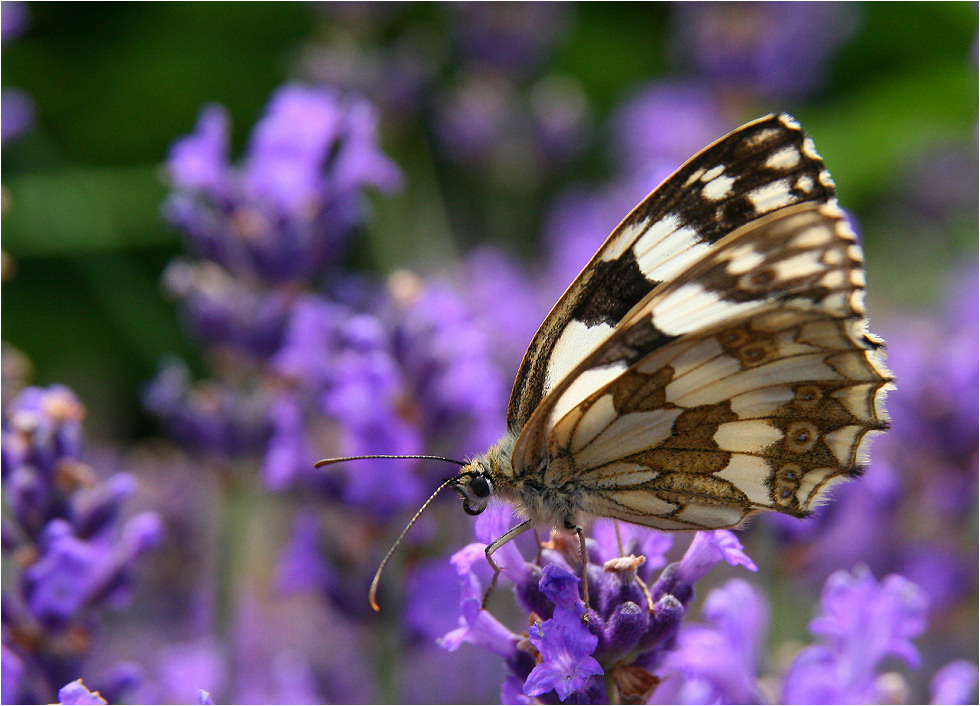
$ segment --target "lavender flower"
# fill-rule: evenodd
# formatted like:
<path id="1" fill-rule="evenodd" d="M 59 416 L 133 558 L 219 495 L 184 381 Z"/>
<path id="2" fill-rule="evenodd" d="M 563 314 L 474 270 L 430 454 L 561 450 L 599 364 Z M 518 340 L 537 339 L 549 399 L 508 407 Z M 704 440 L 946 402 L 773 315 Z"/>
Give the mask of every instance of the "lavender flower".
<path id="1" fill-rule="evenodd" d="M 162 363 L 157 375 L 146 387 L 143 394 L 143 405 L 161 419 L 171 436 L 189 448 L 202 451 L 216 453 L 225 458 L 257 452 L 264 448 L 270 433 L 267 415 L 270 393 L 261 388 L 245 389 L 229 381 L 218 379 L 195 384 L 191 380 L 190 372 L 184 363 L 176 359 L 168 359 Z"/>
<path id="2" fill-rule="evenodd" d="M 445 157 L 462 169 L 487 173 L 498 183 L 537 186 L 545 179 L 549 168 L 566 163 L 578 155 L 587 144 L 587 129 L 590 123 L 589 106 L 583 90 L 573 79 L 549 75 L 528 88 L 517 85 L 503 75 L 492 72 L 472 71 L 460 74 L 454 84 L 437 99 L 434 112 L 434 130 Z"/>
<path id="3" fill-rule="evenodd" d="M 502 374 L 489 357 L 487 335 L 473 323 L 473 316 L 457 296 L 446 287 L 436 286 L 421 289 L 417 280 L 408 275 L 392 280 L 393 299 L 384 312 L 373 314 L 311 296 L 297 303 L 286 334 L 286 343 L 273 359 L 277 372 L 303 391 L 282 396 L 275 408 L 277 418 L 265 476 L 281 488 L 296 479 L 316 480 L 321 474 L 311 477 L 312 447 L 307 421 L 310 409 L 337 421 L 342 431 L 341 448 L 344 454 L 445 452 L 450 455 L 464 455 L 469 449 L 488 446 L 501 431 L 506 391 Z M 393 484 L 387 463 L 329 470 L 333 476 L 346 478 L 342 492 L 343 501 L 384 515 L 394 509 L 418 504 L 444 469 L 426 471 L 427 483 L 408 473 Z"/>
<path id="4" fill-rule="evenodd" d="M 399 186 L 400 172 L 378 149 L 375 113 L 369 104 L 328 91 L 287 84 L 276 92 L 263 119 L 256 125 L 240 167 L 231 166 L 228 155 L 228 119 L 222 107 L 205 108 L 194 133 L 178 141 L 171 150 L 167 166 L 175 188 L 164 207 L 169 219 L 182 230 L 190 245 L 204 260 L 194 263 L 178 259 L 165 274 L 166 288 L 180 301 L 191 330 L 214 351 L 220 379 L 193 386 L 185 367 L 175 361 L 164 366 L 144 395 L 144 404 L 164 421 L 173 435 L 192 447 L 222 453 L 226 458 L 264 450 L 272 460 L 274 483 L 280 487 L 301 462 L 308 468 L 311 455 L 298 456 L 303 439 L 287 404 L 260 382 L 270 378 L 269 359 L 286 345 L 286 324 L 306 288 L 336 264 L 343 245 L 363 216 L 362 191 L 372 186 L 389 190 Z"/>
<path id="5" fill-rule="evenodd" d="M 976 664 L 963 660 L 957 660 L 946 665 L 935 674 L 931 682 L 931 704 L 964 704 L 971 703 L 971 698 L 977 693 L 978 679 L 978 669 Z"/>
<path id="6" fill-rule="evenodd" d="M 2 114 L 2 130 L 0 130 L 0 144 L 5 145 L 28 130 L 34 121 L 35 110 L 33 101 L 27 93 L 15 88 L 4 88 L 0 94 L 0 114 Z"/>
<path id="7" fill-rule="evenodd" d="M 61 688 L 58 693 L 58 703 L 62 705 L 81 706 L 94 706 L 108 703 L 98 691 L 92 692 L 86 687 L 81 679 L 79 679 Z"/>
<path id="8" fill-rule="evenodd" d="M 572 693 L 586 691 L 591 685 L 589 678 L 603 674 L 603 669 L 592 655 L 598 644 L 598 637 L 587 628 L 582 619 L 583 609 L 576 605 L 578 594 L 578 580 L 569 574 L 561 575 L 561 570 L 554 565 L 548 565 L 543 572 L 541 588 L 556 605 L 553 618 L 541 623 L 535 623 L 529 630 L 529 640 L 540 654 L 542 661 L 535 666 L 525 681 L 524 692 L 529 696 L 540 696 L 554 690 L 561 701 L 565 701 Z M 571 585 L 571 591 L 563 590 L 560 584 Z"/>
<path id="9" fill-rule="evenodd" d="M 560 38 L 569 24 L 571 9 L 567 3 L 539 2 L 507 2 L 494 4 L 472 3 L 453 3 L 448 6 L 455 48 L 465 61 L 492 66 L 506 73 L 521 75 L 535 70 L 547 55 L 551 48 Z"/>
<path id="10" fill-rule="evenodd" d="M 135 479 L 121 472 L 99 483 L 94 470 L 83 462 L 83 439 L 81 423 L 85 410 L 72 391 L 62 385 L 46 388 L 26 387 L 4 410 L 2 456 L 3 482 L 11 521 L 4 524 L 4 552 L 13 555 L 20 572 L 13 591 L 3 591 L 5 664 L 15 673 L 17 700 L 52 699 L 51 686 L 77 676 L 98 622 L 94 619 L 99 610 L 123 606 L 131 598 L 136 559 L 159 543 L 162 531 L 158 515 L 148 511 L 123 521 L 122 508 L 135 491 Z M 30 666 L 28 679 L 16 677 L 18 664 Z"/>
<path id="11" fill-rule="evenodd" d="M 28 129 L 34 121 L 34 105 L 29 95 L 21 90 L 8 86 L 0 92 L 0 113 L 2 113 L 2 131 L 0 131 L 0 144 L 5 146 Z M 2 43 L 5 44 L 21 35 L 28 24 L 29 14 L 26 3 L 13 0 L 2 2 Z"/>
<path id="12" fill-rule="evenodd" d="M 26 28 L 29 18 L 27 3 L 17 0 L 10 0 L 2 4 L 2 13 L 0 13 L 0 26 L 2 26 L 2 36 L 0 36 L 0 41 L 5 43 L 21 35 Z"/>
<path id="13" fill-rule="evenodd" d="M 653 82 L 638 89 L 618 107 L 610 118 L 611 147 L 618 168 L 627 174 L 643 175 L 651 190 L 692 155 L 726 131 L 726 124 L 718 99 L 701 82 Z"/>
<path id="14" fill-rule="evenodd" d="M 785 675 L 761 677 L 758 670 L 761 661 L 760 646 L 764 644 L 768 610 L 764 595 L 744 581 L 735 578 L 709 594 L 701 612 L 707 623 L 685 623 L 679 631 L 674 650 L 666 655 L 663 672 L 667 677 L 656 687 L 651 703 L 756 703 L 772 700 L 783 703 L 907 703 L 910 691 L 901 673 L 879 671 L 889 657 L 897 657 L 914 669 L 919 667 L 919 654 L 912 641 L 926 629 L 926 599 L 921 589 L 901 576 L 891 575 L 878 583 L 866 568 L 858 567 L 853 573 L 839 571 L 828 578 L 821 596 L 822 614 L 810 622 L 809 629 L 819 642 L 798 652 Z M 933 678 L 932 690 L 934 703 L 967 703 L 976 683 L 977 666 L 961 660 L 945 666 Z"/>
<path id="15" fill-rule="evenodd" d="M 708 81 L 723 90 L 739 89 L 760 97 L 790 100 L 803 98 L 814 92 L 822 82 L 830 59 L 856 28 L 858 17 L 853 5 L 846 3 L 787 2 L 777 3 L 677 3 L 675 7 L 673 43 L 675 55 L 685 64 L 691 65 Z"/>
<path id="16" fill-rule="evenodd" d="M 322 45 L 312 46 L 302 59 L 302 73 L 313 83 L 357 93 L 366 97 L 379 108 L 386 128 L 408 128 L 426 104 L 428 96 L 435 90 L 433 84 L 438 68 L 438 53 L 426 27 L 411 27 L 390 43 L 382 45 L 371 44 L 340 28 L 334 28 Z M 367 21 L 377 31 L 378 24 L 372 18 Z M 350 5 L 353 3 L 336 3 L 337 7 Z"/>
<path id="17" fill-rule="evenodd" d="M 362 101 L 349 99 L 327 90 L 287 84 L 274 95 L 264 118 L 255 126 L 241 167 L 230 167 L 228 155 L 228 117 L 219 105 L 204 109 L 195 132 L 173 145 L 167 167 L 176 189 L 164 207 L 168 219 L 183 232 L 191 247 L 200 255 L 215 262 L 239 276 L 254 277 L 268 283 L 310 279 L 336 261 L 353 227 L 362 220 L 361 190 L 371 186 L 391 191 L 399 186 L 400 175 L 396 167 L 378 150 L 376 118 L 370 105 Z"/>
<path id="18" fill-rule="evenodd" d="M 835 703 L 844 702 L 875 703 L 887 698 L 876 669 L 887 656 L 897 657 L 913 668 L 919 667 L 920 656 L 910 639 L 920 635 L 926 627 L 927 601 L 921 590 L 916 585 L 897 575 L 888 576 L 879 584 L 866 569 L 859 569 L 852 575 L 840 571 L 827 579 L 821 599 L 823 614 L 809 623 L 809 630 L 822 641 L 800 652 L 789 669 L 784 688 L 784 695 L 788 703 Z"/>
<path id="19" fill-rule="evenodd" d="M 768 616 L 766 601 L 759 591 L 742 579 L 731 579 L 724 586 L 709 593 L 701 612 L 708 623 L 703 625 L 694 623 L 682 626 L 675 649 L 667 655 L 663 672 L 668 676 L 657 688 L 653 700 L 657 703 L 756 703 L 762 701 L 756 681 L 757 669 Z"/>
<path id="20" fill-rule="evenodd" d="M 623 698 L 647 697 L 658 682 L 657 674 L 674 642 L 683 616 L 693 596 L 695 583 L 720 561 L 756 570 L 731 532 L 697 533 L 682 560 L 666 567 L 651 585 L 646 556 L 622 553 L 644 549 L 651 552 L 651 565 L 661 565 L 670 541 L 659 532 L 628 526 L 621 552 L 616 533 L 600 522 L 594 538 L 589 540 L 590 562 L 586 571 L 591 605 L 587 622 L 578 584 L 577 542 L 564 533 L 556 533 L 541 547 L 540 560 L 527 561 L 513 542 L 503 547 L 494 555 L 532 626 L 525 639 L 514 633 L 481 607 L 483 582 L 490 571 L 483 554 L 486 543 L 471 544 L 452 557 L 462 585 L 460 626 L 443 637 L 442 645 L 451 651 L 464 642 L 474 643 L 503 657 L 511 673 L 503 692 L 515 698 L 514 685 L 521 683 L 522 694 L 546 701 L 605 702 L 607 688 L 615 688 Z M 477 522 L 477 538 L 488 542 L 500 535 L 511 521 L 509 507 L 492 505 Z M 613 555 L 602 564 L 592 563 Z"/>
<path id="21" fill-rule="evenodd" d="M 0 678 L 0 701 L 6 705 L 18 702 L 18 694 L 21 692 L 25 669 L 25 663 L 14 651 L 3 644 L 0 648 Z"/>
<path id="22" fill-rule="evenodd" d="M 235 278 L 225 269 L 209 261 L 194 262 L 179 257 L 168 265 L 163 276 L 164 288 L 169 295 L 180 302 L 188 328 L 206 347 L 227 351 L 261 360 L 268 358 L 282 345 L 285 323 L 297 294 L 289 289 L 269 289 L 252 281 Z"/>

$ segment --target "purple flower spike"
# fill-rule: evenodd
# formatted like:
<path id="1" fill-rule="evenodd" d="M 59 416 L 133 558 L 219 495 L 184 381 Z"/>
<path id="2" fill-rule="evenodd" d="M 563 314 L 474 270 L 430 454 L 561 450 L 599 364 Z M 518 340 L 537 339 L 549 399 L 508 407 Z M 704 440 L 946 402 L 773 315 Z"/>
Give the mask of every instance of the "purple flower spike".
<path id="1" fill-rule="evenodd" d="M 534 667 L 524 684 L 524 693 L 530 696 L 539 696 L 554 690 L 563 702 L 572 693 L 586 690 L 595 676 L 603 674 L 603 669 L 592 655 L 598 643 L 598 638 L 592 634 L 583 622 L 580 611 L 563 608 L 557 608 L 554 618 L 532 626 L 529 631 L 529 639 L 542 655 L 542 662 Z"/>
<path id="2" fill-rule="evenodd" d="M 518 636 L 514 634 L 488 612 L 481 609 L 483 594 L 480 580 L 474 570 L 477 566 L 489 568 L 484 557 L 484 547 L 478 544 L 472 544 L 453 555 L 451 561 L 456 568 L 460 583 L 460 608 L 459 627 L 448 633 L 437 642 L 448 651 L 454 651 L 463 643 L 475 644 L 502 657 L 513 658 L 517 651 Z"/>
<path id="3" fill-rule="evenodd" d="M 930 704 L 966 704 L 975 702 L 978 684 L 978 667 L 976 663 L 960 660 L 948 664 L 939 670 L 932 679 L 930 687 L 931 698 Z"/>
<path id="4" fill-rule="evenodd" d="M 0 94 L 0 116 L 2 116 L 2 127 L 0 127 L 0 144 L 6 145 L 29 129 L 34 122 L 35 114 L 34 102 L 27 93 L 15 88 L 4 88 Z"/>
<path id="5" fill-rule="evenodd" d="M 668 654 L 665 671 L 682 675 L 683 681 L 673 699 L 676 703 L 754 703 L 760 700 L 756 682 L 756 660 L 765 632 L 768 611 L 762 596 L 746 582 L 740 579 L 732 579 L 724 586 L 709 593 L 702 612 L 708 621 L 707 625 L 688 625 L 681 629 L 677 650 Z"/>
<path id="6" fill-rule="evenodd" d="M 2 27 L 2 34 L 0 34 L 0 41 L 5 43 L 14 39 L 21 35 L 26 28 L 29 18 L 29 11 L 26 3 L 18 0 L 11 0 L 1 3 L 2 11 L 0 11 L 0 27 Z"/>
<path id="7" fill-rule="evenodd" d="M 5 704 L 21 703 L 25 700 L 19 697 L 20 690 L 25 670 L 25 663 L 16 653 L 4 644 L 0 649 L 0 677 L 0 700 Z"/>
<path id="8" fill-rule="evenodd" d="M 891 655 L 916 668 L 921 658 L 910 640 L 921 634 L 926 627 L 927 607 L 925 595 L 916 585 L 897 575 L 889 576 L 878 583 L 866 568 L 858 568 L 852 575 L 840 570 L 828 578 L 821 597 L 822 615 L 810 622 L 809 630 L 822 639 L 821 643 L 804 649 L 795 659 L 787 675 L 784 692 L 787 703 L 833 703 L 845 701 L 872 703 L 886 698 L 876 670 L 879 663 Z"/>
<path id="9" fill-rule="evenodd" d="M 167 164 L 175 189 L 165 205 L 165 216 L 185 234 L 197 253 L 237 275 L 271 284 L 308 280 L 321 274 L 337 257 L 350 234 L 362 217 L 361 191 L 372 186 L 388 191 L 400 187 L 400 171 L 379 149 L 374 109 L 363 100 L 344 97 L 335 92 L 288 84 L 274 93 L 266 113 L 254 129 L 241 167 L 228 164 L 228 117 L 222 108 L 212 105 L 203 111 L 193 134 L 174 143 Z"/>
<path id="10" fill-rule="evenodd" d="M 87 706 L 103 705 L 108 702 L 100 695 L 98 691 L 94 692 L 90 691 L 84 684 L 81 678 L 61 688 L 58 693 L 59 704 L 66 706 Z"/>
<path id="11" fill-rule="evenodd" d="M 224 108 L 213 104 L 202 110 L 195 128 L 191 134 L 177 141 L 171 148 L 167 161 L 167 168 L 176 186 L 184 190 L 202 193 L 213 199 L 223 199 L 229 196 L 228 189 L 230 165 L 228 161 L 229 139 L 229 117 Z"/>
<path id="12" fill-rule="evenodd" d="M 646 86 L 618 109 L 611 119 L 611 134 L 615 136 L 614 150 L 622 170 L 630 174 L 650 174 L 652 188 L 687 159 L 692 154 L 724 132 L 724 124 L 716 97 L 701 83 L 656 83 Z"/>
<path id="13" fill-rule="evenodd" d="M 741 543 L 732 532 L 725 530 L 697 532 L 692 542 L 678 566 L 677 576 L 682 581 L 692 585 L 707 573 L 717 563 L 724 561 L 733 566 L 740 565 L 752 571 L 757 571 L 757 567 L 744 552 Z"/>
<path id="14" fill-rule="evenodd" d="M 821 604 L 824 614 L 809 623 L 810 633 L 824 637 L 835 649 L 860 649 L 869 660 L 878 660 L 890 655 L 902 659 L 911 666 L 918 667 L 920 656 L 911 641 L 925 630 L 927 618 L 927 601 L 919 587 L 899 575 L 888 576 L 879 584 L 866 568 L 860 568 L 852 575 L 838 571 L 827 579 L 821 598 Z"/>
<path id="15" fill-rule="evenodd" d="M 572 611 L 585 609 L 579 596 L 579 578 L 559 565 L 549 564 L 544 568 L 540 583 L 541 590 L 557 607 Z"/>
<path id="16" fill-rule="evenodd" d="M 53 480 L 60 462 L 66 459 L 78 460 L 83 452 L 83 443 L 81 423 L 85 415 L 85 409 L 71 389 L 61 385 L 53 385 L 47 388 L 31 387 L 22 390 L 6 411 L 6 418 L 3 431 L 3 476 L 7 476 L 9 470 L 21 465 L 29 465 L 37 469 L 48 482 Z"/>
<path id="17" fill-rule="evenodd" d="M 823 3 L 792 2 L 726 3 L 721 2 L 690 5 L 683 3 L 676 4 L 674 44 L 678 55 L 687 59 L 709 81 L 730 91 L 735 87 L 756 95 L 784 100 L 801 99 L 812 93 L 822 81 L 828 60 L 853 32 L 858 19 L 854 4 L 833 2 Z"/>
<path id="18" fill-rule="evenodd" d="M 4 552 L 13 554 L 11 565 L 18 574 L 4 593 L 4 702 L 43 702 L 53 700 L 52 686 L 76 675 L 98 625 L 97 610 L 117 607 L 130 597 L 138 557 L 158 544 L 162 536 L 161 518 L 154 512 L 145 512 L 124 520 L 124 507 L 137 490 L 134 476 L 120 472 L 100 481 L 96 470 L 82 461 L 84 441 L 81 425 L 86 410 L 71 390 L 58 385 L 45 388 L 25 388 L 6 405 L 3 423 L 3 479 L 5 503 L 12 512 L 4 517 Z M 117 694 L 136 683 L 123 664 L 103 675 L 101 685 L 105 694 Z M 62 689 L 62 703 L 105 703 L 101 696 L 89 693 L 79 681 Z M 8 635 L 31 637 L 9 640 Z"/>

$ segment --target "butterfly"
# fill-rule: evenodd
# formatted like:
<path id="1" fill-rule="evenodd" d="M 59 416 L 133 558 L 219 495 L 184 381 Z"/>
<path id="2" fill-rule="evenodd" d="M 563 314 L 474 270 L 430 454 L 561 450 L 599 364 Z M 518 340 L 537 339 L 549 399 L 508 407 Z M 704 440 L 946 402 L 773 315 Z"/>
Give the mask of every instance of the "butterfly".
<path id="1" fill-rule="evenodd" d="M 813 143 L 791 116 L 780 113 L 749 122 L 700 151 L 627 214 L 555 305 L 534 336 L 520 365 L 509 401 L 506 435 L 485 453 L 460 464 L 460 472 L 437 489 L 408 524 L 379 567 L 369 595 L 373 608 L 380 574 L 409 529 L 442 489 L 453 487 L 469 515 L 481 514 L 494 496 L 512 505 L 524 520 L 487 546 L 485 554 L 494 572 L 487 598 L 502 570 L 492 556 L 502 546 L 534 527 L 562 528 L 577 534 L 583 566 L 587 563 L 583 528 L 592 517 L 611 518 L 662 530 L 707 530 L 742 527 L 751 516 L 769 510 L 805 518 L 835 484 L 861 475 L 868 440 L 889 423 L 882 401 L 894 383 L 884 363 L 883 341 L 867 330 L 863 253 L 846 215 L 837 204 L 834 183 Z"/>

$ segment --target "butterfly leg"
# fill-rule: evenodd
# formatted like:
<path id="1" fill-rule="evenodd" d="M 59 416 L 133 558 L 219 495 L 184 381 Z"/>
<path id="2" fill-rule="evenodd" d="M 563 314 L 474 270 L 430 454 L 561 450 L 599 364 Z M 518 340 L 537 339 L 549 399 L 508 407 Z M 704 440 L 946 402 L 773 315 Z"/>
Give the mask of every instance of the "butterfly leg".
<path id="1" fill-rule="evenodd" d="M 648 607 L 648 611 L 652 614 L 654 611 L 654 605 L 653 600 L 647 585 L 639 576 L 635 576 L 635 581 L 639 586 L 646 600 Z"/>
<path id="2" fill-rule="evenodd" d="M 590 608 L 589 594 L 587 578 L 588 557 L 584 532 L 583 528 L 566 520 L 565 526 L 568 531 L 576 534 L 579 541 L 580 554 L 580 558 L 582 565 L 582 571 L 581 580 L 583 601 L 585 608 L 585 612 L 583 619 L 587 620 L 588 612 Z"/>
<path id="3" fill-rule="evenodd" d="M 481 605 L 481 610 L 486 608 L 489 599 L 495 589 L 498 577 L 503 569 L 493 560 L 492 555 L 501 547 L 533 527 L 532 520 L 526 520 L 510 530 L 487 546 L 485 553 L 487 559 L 494 572 L 489 587 L 484 595 Z"/>
<path id="4" fill-rule="evenodd" d="M 542 541 L 538 532 L 536 526 L 534 529 L 534 533 L 536 545 L 536 553 L 535 564 L 539 565 L 541 564 L 543 547 L 542 546 Z"/>

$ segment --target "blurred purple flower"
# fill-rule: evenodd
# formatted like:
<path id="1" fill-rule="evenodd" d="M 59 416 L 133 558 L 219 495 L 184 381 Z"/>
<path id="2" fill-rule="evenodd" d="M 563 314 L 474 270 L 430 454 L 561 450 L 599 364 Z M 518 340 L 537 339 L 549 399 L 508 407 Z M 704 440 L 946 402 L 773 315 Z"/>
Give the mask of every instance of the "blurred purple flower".
<path id="1" fill-rule="evenodd" d="M 547 77 L 528 88 L 517 85 L 499 73 L 473 71 L 460 73 L 452 86 L 438 97 L 434 110 L 433 129 L 445 156 L 463 169 L 480 172 L 483 178 L 489 177 L 500 184 L 536 186 L 546 178 L 549 168 L 567 161 L 578 154 L 586 144 L 589 124 L 589 108 L 583 89 L 571 78 Z"/>
<path id="2" fill-rule="evenodd" d="M 488 446 L 501 434 L 507 393 L 501 372 L 490 356 L 488 338 L 462 300 L 445 285 L 422 286 L 416 277 L 404 273 L 391 279 L 392 300 L 377 313 L 362 312 L 338 303 L 307 297 L 297 302 L 287 328 L 284 345 L 272 360 L 274 368 L 297 389 L 274 405 L 273 437 L 265 469 L 267 479 L 279 488 L 297 480 L 318 484 L 325 473 L 312 471 L 312 448 L 337 446 L 328 439 L 313 445 L 309 419 L 323 415 L 339 424 L 341 454 L 415 453 L 439 451 L 457 457 Z M 390 469 L 405 464 L 389 462 L 335 467 L 326 472 L 329 477 L 343 479 L 341 497 L 345 503 L 365 508 L 381 515 L 419 502 L 444 468 L 428 466 L 419 469 L 422 475 L 401 473 L 393 477 Z"/>
<path id="3" fill-rule="evenodd" d="M 2 122 L 2 129 L 0 129 L 0 144 L 6 145 L 15 138 L 27 131 L 34 122 L 35 113 L 34 102 L 27 93 L 15 88 L 4 88 L 0 94 L 0 122 Z"/>
<path id="4" fill-rule="evenodd" d="M 167 167 L 175 188 L 164 207 L 167 218 L 183 232 L 193 250 L 239 276 L 254 277 L 269 284 L 314 278 L 337 259 L 341 248 L 362 217 L 361 191 L 370 186 L 388 191 L 399 188 L 401 177 L 397 167 L 382 154 L 377 144 L 377 119 L 371 105 L 361 100 L 344 97 L 330 90 L 286 85 L 273 94 L 266 113 L 253 130 L 241 167 L 231 167 L 228 157 L 228 117 L 222 108 L 214 105 L 203 110 L 196 131 L 173 145 Z"/>
<path id="5" fill-rule="evenodd" d="M 877 703 L 885 697 L 876 669 L 886 657 L 897 657 L 913 668 L 919 667 L 920 657 L 911 640 L 924 632 L 927 622 L 927 600 L 921 589 L 901 576 L 891 575 L 879 582 L 865 569 L 859 568 L 852 574 L 837 572 L 828 578 L 821 597 L 822 615 L 810 622 L 809 631 L 820 639 L 820 643 L 804 649 L 797 655 L 786 677 L 784 696 L 787 703 Z"/>
<path id="6" fill-rule="evenodd" d="M 449 158 L 461 164 L 472 163 L 486 165 L 507 135 L 516 132 L 518 117 L 516 102 L 516 87 L 497 75 L 477 75 L 463 75 L 437 106 L 435 126 L 439 140 Z"/>
<path id="7" fill-rule="evenodd" d="M 58 693 L 58 703 L 67 706 L 93 706 L 108 703 L 97 691 L 91 692 L 84 684 L 81 678 L 61 688 Z"/>
<path id="8" fill-rule="evenodd" d="M 29 18 L 29 12 L 26 2 L 15 0 L 5 0 L 0 6 L 0 27 L 2 27 L 0 37 L 0 41 L 5 43 L 20 36 L 26 28 Z"/>
<path id="9" fill-rule="evenodd" d="M 27 93 L 14 87 L 5 87 L 0 93 L 0 141 L 0 145 L 6 146 L 12 140 L 28 130 L 34 121 L 35 110 L 33 101 Z M 21 35 L 28 24 L 29 14 L 27 3 L 14 0 L 5 0 L 2 4 L 2 41 L 4 45 Z"/>
<path id="10" fill-rule="evenodd" d="M 577 79 L 564 75 L 546 75 L 531 86 L 528 95 L 528 102 L 535 141 L 550 164 L 561 164 L 579 156 L 588 145 L 592 123 L 591 108 L 585 89 Z"/>
<path id="11" fill-rule="evenodd" d="M 253 282 L 234 277 L 220 266 L 208 261 L 192 262 L 181 257 L 170 262 L 163 275 L 164 287 L 168 294 L 180 302 L 184 317 L 190 330 L 205 346 L 228 349 L 260 359 L 267 358 L 281 347 L 285 323 L 297 295 L 287 289 L 268 289 Z"/>
<path id="12" fill-rule="evenodd" d="M 132 518 L 125 527 L 118 544 L 109 544 L 104 541 L 86 541 L 75 536 L 71 524 L 65 520 L 54 519 L 47 523 L 38 547 L 40 558 L 23 571 L 23 591 L 29 610 L 44 626 L 55 631 L 64 629 L 78 616 L 82 609 L 96 601 L 111 603 L 129 595 L 127 575 L 138 557 L 158 544 L 162 533 L 158 519 L 151 513 Z"/>
<path id="13" fill-rule="evenodd" d="M 959 660 L 950 663 L 943 667 L 935 674 L 931 682 L 931 704 L 966 704 L 974 702 L 977 691 L 978 681 L 978 667 L 976 663 L 972 663 L 965 660 Z"/>
<path id="14" fill-rule="evenodd" d="M 448 5 L 452 33 L 456 50 L 465 61 L 491 66 L 510 74 L 525 75 L 536 70 L 546 57 L 550 50 L 560 39 L 570 23 L 572 8 L 569 4 L 558 2 L 522 2 L 476 3 L 454 2 Z"/>
<path id="15" fill-rule="evenodd" d="M 692 82 L 662 82 L 649 84 L 637 91 L 615 110 L 609 121 L 613 152 L 620 170 L 628 174 L 643 175 L 650 191 L 695 153 L 727 131 L 719 101 L 703 84 Z"/>
<path id="16" fill-rule="evenodd" d="M 937 223 L 943 223 L 947 229 L 959 219 L 967 219 L 975 225 L 977 218 L 975 195 L 978 189 L 978 176 L 976 167 L 977 137 L 973 137 L 959 141 L 951 140 L 930 144 L 912 157 L 911 162 L 901 176 L 892 200 L 887 206 L 900 214 L 901 221 L 905 226 L 916 225 L 924 237 L 933 232 Z"/>
<path id="17" fill-rule="evenodd" d="M 474 449 L 486 449 L 503 434 L 508 390 L 502 372 L 490 357 L 491 333 L 474 322 L 474 314 L 450 287 L 433 284 L 404 301 L 396 296 L 396 305 L 400 310 L 394 333 L 394 353 L 408 384 L 407 397 L 415 402 L 421 417 L 421 424 L 436 448 L 450 448 L 454 454 L 472 453 Z"/>
<path id="18" fill-rule="evenodd" d="M 459 277 L 452 281 L 472 312 L 474 324 L 485 333 L 486 344 L 500 370 L 509 376 L 516 373 L 531 339 L 560 291 L 554 292 L 551 282 L 536 276 L 532 270 L 504 251 L 485 244 L 472 252 L 464 259 Z"/>
<path id="19" fill-rule="evenodd" d="M 54 385 L 47 388 L 27 387 L 3 409 L 2 449 L 4 497 L 10 514 L 4 518 L 4 554 L 9 554 L 17 576 L 3 594 L 5 669 L 12 670 L 18 700 L 52 700 L 51 686 L 77 675 L 98 625 L 97 610 L 120 607 L 130 599 L 137 558 L 159 543 L 163 532 L 158 514 L 146 511 L 124 520 L 123 509 L 135 491 L 135 480 L 122 472 L 99 482 L 95 471 L 83 462 L 84 442 L 81 424 L 86 410 L 68 387 Z M 29 669 L 17 669 L 17 665 L 29 665 Z M 71 687 L 68 699 L 78 689 Z"/>
<path id="20" fill-rule="evenodd" d="M 675 3 L 672 40 L 675 54 L 682 64 L 690 65 L 721 91 L 740 90 L 763 98 L 787 100 L 801 99 L 814 92 L 820 85 L 827 71 L 827 65 L 834 52 L 844 44 L 857 27 L 859 14 L 853 4 L 838 2 L 787 2 L 721 3 Z"/>
<path id="21" fill-rule="evenodd" d="M 14 651 L 3 644 L 0 659 L 0 693 L 0 700 L 4 704 L 12 704 L 22 701 L 18 696 L 20 692 L 25 670 L 25 663 Z"/>
<path id="22" fill-rule="evenodd" d="M 48 484 L 53 484 L 60 463 L 66 460 L 78 461 L 83 452 L 83 434 L 81 424 L 86 411 L 72 390 L 63 385 L 53 385 L 47 388 L 30 387 L 23 390 L 4 411 L 2 456 L 4 481 L 8 480 L 17 468 L 28 467 Z"/>
<path id="23" fill-rule="evenodd" d="M 228 457 L 249 453 L 256 453 L 263 449 L 269 437 L 267 414 L 269 394 L 261 388 L 247 390 L 223 380 L 215 379 L 196 384 L 192 383 L 189 370 L 181 360 L 169 359 L 162 364 L 156 376 L 146 387 L 143 393 L 143 406 L 162 420 L 172 438 L 188 448 L 216 453 Z"/>
<path id="24" fill-rule="evenodd" d="M 288 324 L 284 345 L 272 360 L 275 370 L 293 385 L 298 392 L 280 398 L 272 407 L 274 417 L 273 435 L 266 458 L 265 477 L 279 489 L 297 481 L 311 483 L 324 474 L 314 472 L 309 421 L 321 414 L 340 422 L 342 433 L 340 447 L 342 455 L 377 453 L 420 453 L 419 431 L 402 414 L 403 382 L 392 349 L 391 333 L 376 315 L 357 312 L 339 304 L 308 296 L 298 302 Z M 412 475 L 392 484 L 389 463 L 364 463 L 353 469 L 346 465 L 328 469 L 326 476 L 343 480 L 342 501 L 384 513 L 418 501 L 425 490 Z M 326 438 L 319 448 L 337 446 Z"/>
<path id="25" fill-rule="evenodd" d="M 411 122 L 426 105 L 428 98 L 434 89 L 433 84 L 438 68 L 438 49 L 428 28 L 412 26 L 388 44 L 375 46 L 340 29 L 330 34 L 323 44 L 311 47 L 302 59 L 303 75 L 316 84 L 333 87 L 363 95 L 380 109 L 386 129 L 402 127 Z M 382 3 L 368 3 L 374 7 Z M 352 3 L 337 3 L 346 6 Z"/>
<path id="26" fill-rule="evenodd" d="M 681 629 L 675 651 L 668 653 L 663 672 L 669 676 L 658 688 L 654 697 L 655 703 L 711 703 L 720 704 L 759 703 L 762 699 L 756 684 L 756 670 L 767 626 L 768 610 L 765 599 L 756 589 L 742 579 L 731 579 L 724 586 L 709 593 L 701 611 L 708 624 L 685 624 Z"/>

